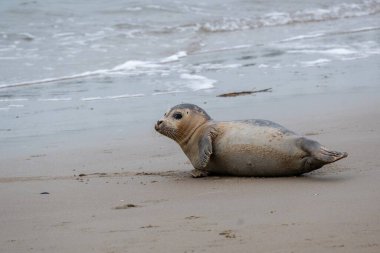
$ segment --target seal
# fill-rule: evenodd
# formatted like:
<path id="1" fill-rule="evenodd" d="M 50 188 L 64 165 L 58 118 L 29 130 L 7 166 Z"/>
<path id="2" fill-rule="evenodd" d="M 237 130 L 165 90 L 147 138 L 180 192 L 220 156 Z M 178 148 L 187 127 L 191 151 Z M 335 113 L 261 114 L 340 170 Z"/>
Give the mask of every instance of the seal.
<path id="1" fill-rule="evenodd" d="M 221 174 L 237 176 L 273 177 L 286 176 L 297 176 L 320 168 L 325 165 L 347 157 L 348 153 L 332 151 L 315 141 L 299 135 L 274 122 L 259 119 L 236 121 L 215 121 L 201 108 L 192 104 L 180 104 L 171 108 L 155 125 L 155 130 L 177 142 L 195 169 L 191 173 L 193 177 L 202 177 L 211 174 Z"/>

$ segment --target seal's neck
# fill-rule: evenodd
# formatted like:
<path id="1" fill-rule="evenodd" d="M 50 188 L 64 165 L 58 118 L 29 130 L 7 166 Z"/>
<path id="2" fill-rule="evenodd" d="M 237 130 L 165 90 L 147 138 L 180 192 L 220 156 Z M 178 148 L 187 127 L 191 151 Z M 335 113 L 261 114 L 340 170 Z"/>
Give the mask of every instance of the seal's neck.
<path id="1" fill-rule="evenodd" d="M 208 125 L 208 121 L 206 121 L 202 122 L 202 123 L 195 126 L 190 127 L 187 129 L 183 129 L 185 130 L 184 133 L 188 133 L 182 137 L 178 142 L 182 149 L 186 149 L 186 147 L 188 144 L 193 138 L 196 134 L 196 133 Z"/>

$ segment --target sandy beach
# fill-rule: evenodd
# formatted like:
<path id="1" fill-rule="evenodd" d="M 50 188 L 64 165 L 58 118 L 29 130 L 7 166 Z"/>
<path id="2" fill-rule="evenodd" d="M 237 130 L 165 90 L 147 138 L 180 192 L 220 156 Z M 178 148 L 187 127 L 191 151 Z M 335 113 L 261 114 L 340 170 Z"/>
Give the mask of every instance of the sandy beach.
<path id="1" fill-rule="evenodd" d="M 327 95 L 292 96 L 278 101 L 259 102 L 254 110 L 244 111 L 247 101 L 257 99 L 252 96 L 244 99 L 234 98 L 237 107 L 211 106 L 207 103 L 203 106 L 216 119 L 232 119 L 255 116 L 270 118 L 326 145 L 350 153 L 348 158 L 302 177 L 280 178 L 251 178 L 213 177 L 194 179 L 189 176 L 190 164 L 174 142 L 154 132 L 152 119 L 150 130 L 139 132 L 145 137 L 136 136 L 123 144 L 111 144 L 108 148 L 101 145 L 79 150 L 71 150 L 64 147 L 38 155 L 32 153 L 18 157 L 2 159 L 2 166 L 32 170 L 34 166 L 40 166 L 40 176 L 10 176 L 0 178 L 1 252 L 253 252 L 378 252 L 380 233 L 380 176 L 378 151 L 380 147 L 380 132 L 379 90 L 372 91 Z M 49 170 L 54 170 L 55 176 L 41 173 Z M 62 173 L 56 171 L 63 166 Z"/>
<path id="2" fill-rule="evenodd" d="M 55 253 L 195 252 L 334 253 L 380 253 L 380 248 L 380 21 L 380 0 L 260 1 L 230 0 L 217 1 L 113 0 L 74 1 L 3 0 L 0 9 L 0 253 L 40 252 Z M 195 179 L 190 176 L 192 166 L 177 144 L 154 130 L 154 125 L 168 109 L 180 103 L 191 103 L 200 106 L 216 121 L 264 119 L 276 122 L 295 132 L 317 141 L 330 149 L 349 153 L 347 158 L 300 177 L 268 178 L 211 177 Z M 246 94 L 245 96 L 219 97 L 226 93 Z M 248 94 L 260 90 L 265 92 Z"/>

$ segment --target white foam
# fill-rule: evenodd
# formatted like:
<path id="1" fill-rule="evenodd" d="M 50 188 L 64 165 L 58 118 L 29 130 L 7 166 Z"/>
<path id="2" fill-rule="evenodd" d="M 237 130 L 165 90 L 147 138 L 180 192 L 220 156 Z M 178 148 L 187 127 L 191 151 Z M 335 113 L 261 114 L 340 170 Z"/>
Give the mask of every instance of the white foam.
<path id="1" fill-rule="evenodd" d="M 125 98 L 138 97 L 142 97 L 146 95 L 143 94 L 122 94 L 124 95 L 108 96 L 104 98 L 107 99 L 120 99 Z"/>
<path id="2" fill-rule="evenodd" d="M 323 58 L 318 59 L 313 61 L 305 61 L 301 62 L 302 65 L 306 67 L 319 66 L 324 65 L 329 62 L 331 61 L 331 60 Z"/>
<path id="3" fill-rule="evenodd" d="M 9 88 L 13 87 L 26 86 L 38 84 L 48 83 L 62 81 L 81 78 L 95 76 L 102 74 L 104 74 L 108 72 L 107 70 L 97 70 L 95 71 L 89 71 L 78 74 L 73 75 L 63 76 L 55 78 L 49 78 L 31 81 L 22 82 L 16 83 L 6 84 L 0 85 L 0 89 L 3 88 Z"/>
<path id="4" fill-rule="evenodd" d="M 378 30 L 380 29 L 380 27 L 363 27 L 355 29 L 349 31 L 349 33 L 364 32 Z"/>
<path id="5" fill-rule="evenodd" d="M 311 34 L 301 35 L 288 38 L 278 41 L 281 42 L 292 42 L 292 41 L 308 39 L 322 37 L 331 35 L 344 34 L 356 33 L 372 31 L 379 30 L 380 28 L 380 27 L 360 27 L 362 28 L 358 28 L 350 30 L 336 31 L 324 32 L 315 32 Z"/>
<path id="6" fill-rule="evenodd" d="M 266 64 L 261 64 L 257 66 L 259 67 L 257 68 L 267 68 L 270 66 Z"/>
<path id="7" fill-rule="evenodd" d="M 326 35 L 326 33 L 312 33 L 314 34 L 302 35 L 296 36 L 281 40 L 280 42 L 291 42 L 291 41 L 307 39 L 320 37 Z"/>
<path id="8" fill-rule="evenodd" d="M 329 49 L 321 52 L 325 54 L 340 55 L 347 55 L 356 54 L 357 52 L 357 51 L 344 48 L 332 48 L 334 49 Z"/>
<path id="9" fill-rule="evenodd" d="M 380 2 L 376 0 L 365 0 L 359 3 L 341 3 L 323 8 L 307 9 L 291 12 L 271 12 L 263 15 L 257 18 L 223 18 L 219 20 L 211 21 L 201 24 L 196 24 L 196 29 L 207 32 L 223 32 L 243 30 L 254 29 L 262 27 L 274 26 L 278 26 L 301 23 L 327 21 L 341 19 L 352 18 L 376 14 L 380 12 Z"/>
<path id="10" fill-rule="evenodd" d="M 153 96 L 160 95 L 173 94 L 178 93 L 182 93 L 186 91 L 178 90 L 174 90 L 172 91 L 164 91 L 156 92 L 152 93 Z"/>
<path id="11" fill-rule="evenodd" d="M 89 101 L 100 100 L 104 100 L 111 99 L 109 100 L 116 99 L 130 98 L 135 97 L 142 97 L 146 95 L 139 93 L 141 94 L 125 94 L 112 96 L 108 96 L 100 97 L 101 96 L 93 97 L 89 97 L 81 98 L 82 101 Z"/>
<path id="12" fill-rule="evenodd" d="M 185 51 L 180 51 L 175 54 L 165 58 L 160 61 L 161 63 L 165 63 L 177 61 L 181 58 L 185 57 L 186 55 L 187 57 L 187 52 Z"/>
<path id="13" fill-rule="evenodd" d="M 159 67 L 159 65 L 152 62 L 147 61 L 143 61 L 131 60 L 130 61 L 126 61 L 125 63 L 118 65 L 113 68 L 112 68 L 110 72 L 117 71 L 122 71 L 135 70 L 139 68 L 155 68 Z"/>
<path id="14" fill-rule="evenodd" d="M 38 101 L 70 101 L 73 99 L 71 98 L 40 98 L 42 99 L 38 99 Z"/>
<path id="15" fill-rule="evenodd" d="M 21 108 L 25 106 L 26 105 L 18 104 L 12 104 L 8 105 L 9 108 L 13 108 L 11 107 L 16 108 Z"/>
<path id="16" fill-rule="evenodd" d="M 8 84 L 4 84 L 0 85 L 0 89 L 3 88 L 8 88 L 15 87 L 32 85 L 63 81 L 83 78 L 103 75 L 122 74 L 135 74 L 137 73 L 132 72 L 141 69 L 141 72 L 137 74 L 139 74 L 144 73 L 149 74 L 149 70 L 155 69 L 161 66 L 153 62 L 145 61 L 138 61 L 132 60 L 116 66 L 110 69 L 101 69 L 93 71 L 87 71 L 82 73 L 71 75 L 64 76 L 53 78 L 49 78 L 37 80 L 22 82 Z"/>
<path id="17" fill-rule="evenodd" d="M 12 99 L 0 99 L 0 102 L 12 102 L 23 101 L 27 101 L 30 99 L 22 98 L 16 98 Z"/>
<path id="18" fill-rule="evenodd" d="M 100 97 L 84 97 L 86 98 L 81 98 L 82 101 L 86 101 L 101 100 L 105 98 Z"/>
<path id="19" fill-rule="evenodd" d="M 188 81 L 186 85 L 188 87 L 195 91 L 207 89 L 210 89 L 214 87 L 214 84 L 218 81 L 211 79 L 209 79 L 203 76 L 190 74 L 185 73 L 180 75 L 180 78 L 185 79 Z"/>
<path id="20" fill-rule="evenodd" d="M 137 11 L 141 11 L 142 9 L 143 8 L 136 6 L 138 7 L 129 7 L 125 8 L 126 11 L 137 12 Z"/>

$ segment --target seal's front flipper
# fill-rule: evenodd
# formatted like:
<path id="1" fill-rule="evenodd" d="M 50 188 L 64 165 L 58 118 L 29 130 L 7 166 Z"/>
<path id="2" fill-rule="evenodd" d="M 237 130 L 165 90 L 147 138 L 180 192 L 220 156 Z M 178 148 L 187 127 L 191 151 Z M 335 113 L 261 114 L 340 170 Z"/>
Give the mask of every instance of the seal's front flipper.
<path id="1" fill-rule="evenodd" d="M 199 178 L 208 176 L 208 172 L 206 171 L 201 170 L 197 169 L 195 169 L 190 172 L 190 173 L 193 178 Z"/>
<path id="2" fill-rule="evenodd" d="M 212 142 L 213 136 L 212 129 L 210 129 L 210 130 L 206 132 L 199 142 L 198 144 L 199 154 L 199 160 L 201 168 L 205 168 L 208 162 L 213 151 Z"/>
<path id="3" fill-rule="evenodd" d="M 345 152 L 341 152 L 328 150 L 328 149 L 317 142 L 315 141 L 304 138 L 301 138 L 299 142 L 303 150 L 309 153 L 309 159 L 308 163 L 313 164 L 323 165 L 337 161 L 348 156 L 349 155 Z"/>
<path id="4" fill-rule="evenodd" d="M 213 152 L 213 138 L 217 135 L 217 131 L 213 127 L 209 127 L 203 134 L 203 135 L 199 140 L 197 144 L 193 146 L 193 153 L 198 155 L 189 156 L 191 157 L 188 156 L 191 162 L 195 169 L 202 170 L 206 167 L 208 163 Z"/>

